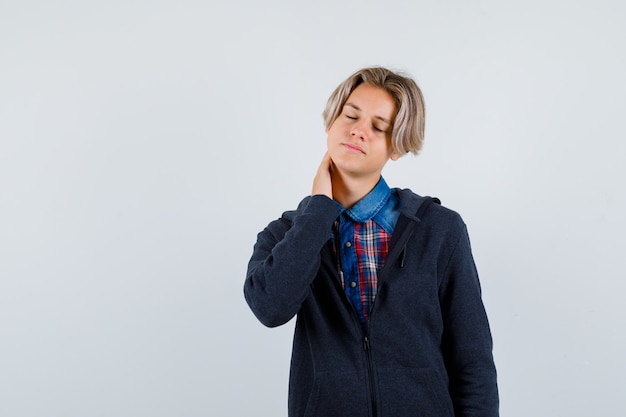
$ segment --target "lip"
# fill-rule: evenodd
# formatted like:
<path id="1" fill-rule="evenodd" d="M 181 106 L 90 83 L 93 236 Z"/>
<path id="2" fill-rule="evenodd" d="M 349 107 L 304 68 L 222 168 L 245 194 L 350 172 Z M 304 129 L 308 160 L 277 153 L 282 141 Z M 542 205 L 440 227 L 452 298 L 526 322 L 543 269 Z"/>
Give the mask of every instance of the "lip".
<path id="1" fill-rule="evenodd" d="M 361 147 L 356 144 L 350 143 L 342 143 L 342 144 L 348 151 L 356 153 L 360 153 L 364 154 L 365 153 L 363 149 Z"/>

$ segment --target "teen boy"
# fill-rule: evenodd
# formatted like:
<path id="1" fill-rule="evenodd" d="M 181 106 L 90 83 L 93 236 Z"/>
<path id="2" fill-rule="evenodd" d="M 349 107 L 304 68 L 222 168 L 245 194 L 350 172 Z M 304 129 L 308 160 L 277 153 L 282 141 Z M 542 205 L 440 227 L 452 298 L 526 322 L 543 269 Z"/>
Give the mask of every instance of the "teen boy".
<path id="1" fill-rule="evenodd" d="M 270 327 L 282 325 L 297 314 L 289 387 L 289 416 L 342 417 L 474 416 L 487 417 L 498 416 L 498 397 L 490 331 L 466 229 L 460 215 L 406 189 L 390 189 L 380 175 L 385 163 L 409 152 L 417 153 L 422 145 L 424 126 L 424 107 L 421 93 L 414 81 L 383 68 L 365 68 L 348 77 L 330 96 L 324 113 L 328 149 L 314 178 L 311 196 L 304 198 L 297 210 L 286 212 L 260 232 L 249 265 L 243 292 L 250 307 L 260 321 Z"/>

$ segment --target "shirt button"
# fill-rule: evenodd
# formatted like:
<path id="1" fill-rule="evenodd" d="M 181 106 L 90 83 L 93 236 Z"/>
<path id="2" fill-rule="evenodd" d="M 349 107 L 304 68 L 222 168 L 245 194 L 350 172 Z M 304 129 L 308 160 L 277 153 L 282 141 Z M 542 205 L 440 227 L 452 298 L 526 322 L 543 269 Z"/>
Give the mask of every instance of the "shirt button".
<path id="1" fill-rule="evenodd" d="M 346 248 L 350 248 L 352 246 L 351 242 L 346 242 L 345 245 Z"/>
<path id="2" fill-rule="evenodd" d="M 354 282 L 350 282 L 350 286 L 351 288 L 355 288 L 357 286 L 356 282 L 352 281 Z"/>

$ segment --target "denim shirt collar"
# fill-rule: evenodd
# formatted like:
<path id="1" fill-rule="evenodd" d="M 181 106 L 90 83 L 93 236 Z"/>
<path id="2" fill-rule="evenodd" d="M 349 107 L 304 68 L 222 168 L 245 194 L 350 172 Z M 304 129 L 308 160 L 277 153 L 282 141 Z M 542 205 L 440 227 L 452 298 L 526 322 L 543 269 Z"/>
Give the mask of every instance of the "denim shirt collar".
<path id="1" fill-rule="evenodd" d="M 374 217 L 384 207 L 388 200 L 391 193 L 391 190 L 385 181 L 381 176 L 379 181 L 375 187 L 364 197 L 349 209 L 345 210 L 345 213 L 356 222 L 366 222 Z"/>

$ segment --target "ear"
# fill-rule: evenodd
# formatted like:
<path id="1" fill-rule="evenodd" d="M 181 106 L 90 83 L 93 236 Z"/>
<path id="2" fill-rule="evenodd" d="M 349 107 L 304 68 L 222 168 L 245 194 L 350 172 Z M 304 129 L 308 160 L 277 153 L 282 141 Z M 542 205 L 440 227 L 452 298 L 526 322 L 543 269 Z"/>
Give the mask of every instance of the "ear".
<path id="1" fill-rule="evenodd" d="M 394 161 L 398 160 L 401 156 L 398 152 L 394 151 L 392 151 L 391 155 L 390 153 L 390 158 L 393 162 Z"/>

